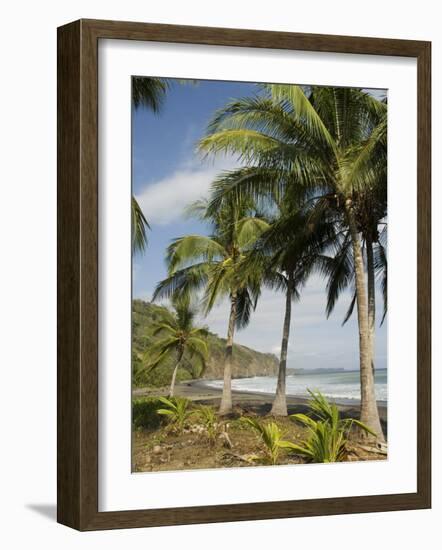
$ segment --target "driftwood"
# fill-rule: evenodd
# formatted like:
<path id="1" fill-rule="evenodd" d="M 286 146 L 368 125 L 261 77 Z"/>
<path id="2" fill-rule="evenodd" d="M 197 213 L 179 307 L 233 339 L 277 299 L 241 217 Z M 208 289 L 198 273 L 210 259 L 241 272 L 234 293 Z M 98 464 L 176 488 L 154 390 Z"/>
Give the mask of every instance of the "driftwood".
<path id="1" fill-rule="evenodd" d="M 375 446 L 359 445 L 358 447 L 366 452 L 378 454 L 387 455 L 387 451 L 388 449 L 387 444 L 379 442 L 377 442 Z"/>
<path id="2" fill-rule="evenodd" d="M 219 438 L 223 440 L 223 445 L 231 449 L 233 448 L 233 445 L 227 431 L 222 431 L 219 437 Z"/>
<path id="3" fill-rule="evenodd" d="M 225 452 L 223 456 L 225 457 L 234 458 L 240 461 L 246 462 L 247 463 L 252 464 L 255 462 L 254 457 L 257 455 L 241 455 L 231 452 Z"/>

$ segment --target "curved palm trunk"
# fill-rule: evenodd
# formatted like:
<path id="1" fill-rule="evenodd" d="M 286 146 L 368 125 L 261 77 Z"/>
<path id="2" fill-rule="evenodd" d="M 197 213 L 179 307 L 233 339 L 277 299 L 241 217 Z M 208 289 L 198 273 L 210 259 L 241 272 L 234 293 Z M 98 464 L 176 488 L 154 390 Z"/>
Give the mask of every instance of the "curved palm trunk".
<path id="1" fill-rule="evenodd" d="M 171 382 L 169 393 L 169 397 L 174 397 L 174 392 L 177 373 L 177 372 L 181 362 L 183 354 L 183 350 L 180 350 L 178 354 L 178 360 L 173 372 Z"/>
<path id="2" fill-rule="evenodd" d="M 236 300 L 236 293 L 232 291 L 231 298 L 231 304 L 229 320 L 225 354 L 224 373 L 223 390 L 219 413 L 221 415 L 226 415 L 232 413 L 232 402 L 231 379 L 232 364 L 233 344 L 236 316 L 236 311 L 237 307 Z"/>
<path id="3" fill-rule="evenodd" d="M 366 287 L 360 237 L 357 228 L 350 200 L 345 203 L 352 243 L 354 262 L 357 303 L 359 338 L 360 368 L 361 396 L 361 421 L 371 428 L 377 435 L 378 440 L 384 441 L 384 438 L 378 412 L 374 388 L 374 376 L 372 366 L 372 354 L 370 348 L 370 340 L 368 316 L 368 308 Z"/>
<path id="4" fill-rule="evenodd" d="M 288 345 L 290 330 L 293 284 L 291 276 L 290 275 L 287 281 L 285 314 L 283 328 L 283 335 L 282 340 L 278 376 L 276 392 L 271 411 L 271 414 L 277 416 L 288 416 L 286 398 L 286 369 Z"/>
<path id="5" fill-rule="evenodd" d="M 370 341 L 371 361 L 373 372 L 374 374 L 375 364 L 375 276 L 374 269 L 373 246 L 371 235 L 368 235 L 366 239 L 367 263 L 367 284 L 368 306 L 368 315 L 369 335 Z"/>

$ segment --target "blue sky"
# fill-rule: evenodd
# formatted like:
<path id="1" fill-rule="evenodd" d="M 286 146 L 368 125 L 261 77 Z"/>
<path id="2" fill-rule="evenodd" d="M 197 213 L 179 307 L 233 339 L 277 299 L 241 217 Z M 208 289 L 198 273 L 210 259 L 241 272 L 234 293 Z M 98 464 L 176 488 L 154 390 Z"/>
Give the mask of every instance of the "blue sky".
<path id="1" fill-rule="evenodd" d="M 164 259 L 165 250 L 172 239 L 190 233 L 207 234 L 208 228 L 198 221 L 186 219 L 182 214 L 185 206 L 206 194 L 211 182 L 219 171 L 232 168 L 236 165 L 235 159 L 229 158 L 203 161 L 195 151 L 196 142 L 201 138 L 214 111 L 231 99 L 255 94 L 258 88 L 252 84 L 232 82 L 200 81 L 195 85 L 174 84 L 169 91 L 160 113 L 154 114 L 144 107 L 133 112 L 133 190 L 151 226 L 148 248 L 144 255 L 135 255 L 133 263 L 133 296 L 150 301 L 155 284 L 167 274 Z M 338 367 L 355 369 L 358 365 L 358 344 L 357 325 L 355 316 L 342 328 L 341 323 L 350 299 L 349 294 L 343 294 L 330 318 L 325 318 L 325 281 L 314 275 L 305 288 L 300 301 L 294 304 L 289 349 L 289 366 L 299 368 Z M 279 353 L 284 310 L 284 296 L 265 290 L 248 327 L 236 334 L 236 341 L 261 351 Z M 220 303 L 202 322 L 208 325 L 212 331 L 224 337 L 227 327 L 228 303 Z M 376 334 L 376 367 L 386 367 L 387 341 L 386 322 Z M 382 310 L 380 297 L 378 297 L 378 309 Z"/>

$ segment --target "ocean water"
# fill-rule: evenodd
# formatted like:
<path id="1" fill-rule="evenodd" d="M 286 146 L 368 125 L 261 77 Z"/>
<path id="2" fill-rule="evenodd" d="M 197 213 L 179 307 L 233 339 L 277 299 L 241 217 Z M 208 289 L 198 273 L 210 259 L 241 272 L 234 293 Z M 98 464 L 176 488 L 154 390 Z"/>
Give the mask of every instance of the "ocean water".
<path id="1" fill-rule="evenodd" d="M 288 395 L 300 397 L 309 397 L 307 389 L 319 391 L 328 398 L 345 402 L 360 399 L 360 386 L 359 371 L 350 371 L 331 372 L 322 373 L 318 372 L 287 375 L 286 390 Z M 235 390 L 257 393 L 274 393 L 276 389 L 277 377 L 253 377 L 232 380 L 232 389 Z M 377 400 L 387 402 L 387 369 L 379 369 L 375 371 L 375 391 Z M 223 380 L 209 380 L 205 382 L 207 386 L 218 388 L 222 388 Z"/>

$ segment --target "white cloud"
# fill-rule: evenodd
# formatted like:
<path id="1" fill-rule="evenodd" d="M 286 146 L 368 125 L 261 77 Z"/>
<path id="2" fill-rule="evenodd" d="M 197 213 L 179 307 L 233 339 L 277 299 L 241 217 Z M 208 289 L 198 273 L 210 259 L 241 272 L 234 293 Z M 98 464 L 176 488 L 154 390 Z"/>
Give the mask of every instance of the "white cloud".
<path id="1" fill-rule="evenodd" d="M 182 217 L 185 207 L 194 201 L 206 196 L 212 182 L 221 171 L 233 169 L 236 165 L 228 158 L 223 160 L 222 164 L 216 163 L 209 165 L 193 162 L 180 167 L 170 175 L 156 182 L 146 185 L 142 191 L 136 197 L 146 217 L 150 224 L 166 225 Z"/>

